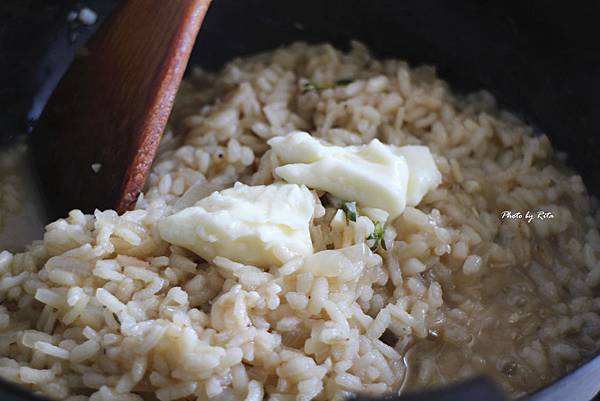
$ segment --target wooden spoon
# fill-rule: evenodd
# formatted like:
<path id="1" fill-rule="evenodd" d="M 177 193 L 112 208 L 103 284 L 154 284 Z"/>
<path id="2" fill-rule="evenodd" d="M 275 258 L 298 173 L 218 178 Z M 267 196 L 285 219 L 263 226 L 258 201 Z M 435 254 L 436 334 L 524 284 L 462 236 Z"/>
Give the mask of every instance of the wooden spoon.
<path id="1" fill-rule="evenodd" d="M 31 142 L 42 185 L 51 208 L 61 216 L 75 207 L 89 213 L 99 209 L 115 209 L 121 213 L 132 207 L 143 187 L 145 179 L 154 157 L 197 34 L 211 0 L 169 0 L 163 1 L 129 0 L 122 3 L 103 24 L 81 55 L 77 57 L 51 97 L 33 133 Z"/>

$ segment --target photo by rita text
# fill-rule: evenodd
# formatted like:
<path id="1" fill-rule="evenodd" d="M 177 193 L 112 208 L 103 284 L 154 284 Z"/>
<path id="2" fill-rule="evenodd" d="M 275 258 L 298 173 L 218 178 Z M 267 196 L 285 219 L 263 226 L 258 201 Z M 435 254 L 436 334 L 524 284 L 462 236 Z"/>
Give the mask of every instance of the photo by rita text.
<path id="1" fill-rule="evenodd" d="M 534 220 L 546 220 L 555 218 L 555 216 L 552 212 L 541 210 L 534 211 L 528 210 L 524 212 L 507 210 L 501 211 L 500 218 L 503 220 L 507 219 L 514 220 L 518 220 L 523 219 L 530 223 Z"/>

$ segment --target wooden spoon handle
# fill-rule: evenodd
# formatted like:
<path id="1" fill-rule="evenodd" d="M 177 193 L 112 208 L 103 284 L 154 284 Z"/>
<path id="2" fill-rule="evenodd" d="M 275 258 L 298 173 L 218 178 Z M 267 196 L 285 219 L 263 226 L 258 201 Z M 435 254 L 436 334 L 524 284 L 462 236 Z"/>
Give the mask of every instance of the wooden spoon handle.
<path id="1" fill-rule="evenodd" d="M 76 59 L 52 96 L 33 134 L 32 143 L 41 178 L 51 205 L 61 214 L 75 207 L 91 213 L 94 209 L 114 208 L 120 213 L 130 208 L 136 201 L 154 157 L 197 34 L 210 0 L 127 0 L 110 16 L 92 39 L 83 55 Z"/>

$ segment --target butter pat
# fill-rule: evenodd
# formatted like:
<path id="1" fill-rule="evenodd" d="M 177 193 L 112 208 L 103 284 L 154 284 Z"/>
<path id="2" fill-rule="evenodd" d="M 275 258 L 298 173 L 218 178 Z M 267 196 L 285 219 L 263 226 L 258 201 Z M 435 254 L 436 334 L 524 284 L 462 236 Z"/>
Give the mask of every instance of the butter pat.
<path id="1" fill-rule="evenodd" d="M 295 132 L 284 137 L 271 138 L 268 142 L 280 161 L 288 164 L 276 168 L 275 173 L 287 182 L 299 184 L 328 192 L 342 200 L 355 201 L 362 206 L 374 207 L 386 210 L 393 218 L 402 213 L 406 204 L 406 192 L 408 181 L 408 167 L 404 157 L 395 155 L 389 147 L 376 140 L 371 141 L 368 145 L 340 147 L 323 145 L 315 138 L 304 132 Z"/>
<path id="2" fill-rule="evenodd" d="M 391 220 L 400 215 L 407 205 L 413 206 L 419 203 L 427 192 L 435 188 L 441 181 L 441 176 L 427 147 L 421 146 L 412 146 L 398 147 L 386 145 L 375 139 L 366 145 L 341 147 L 324 144 L 306 132 L 292 132 L 286 136 L 271 138 L 268 142 L 283 165 L 275 169 L 275 173 L 287 182 L 299 184 L 328 192 L 342 200 L 355 201 L 362 207 L 383 209 L 389 214 Z"/>
<path id="3" fill-rule="evenodd" d="M 272 266 L 279 266 L 294 257 L 311 255 L 313 250 L 309 229 L 309 225 L 315 209 L 315 200 L 311 192 L 304 186 L 292 184 L 273 184 L 265 186 L 248 186 L 237 182 L 234 187 L 217 192 L 199 201 L 195 205 L 182 210 L 160 221 L 158 226 L 161 238 L 170 243 L 185 248 L 210 261 L 217 256 L 222 256 L 237 262 L 265 268 Z"/>
<path id="4" fill-rule="evenodd" d="M 398 147 L 392 146 L 393 152 L 396 154 L 404 157 L 407 163 L 409 170 L 409 175 L 407 191 L 407 197 L 406 202 L 407 206 L 414 206 L 418 205 L 426 194 L 430 191 L 435 189 L 441 183 L 442 179 L 441 174 L 437 168 L 431 153 L 426 146 L 406 145 L 408 146 Z"/>

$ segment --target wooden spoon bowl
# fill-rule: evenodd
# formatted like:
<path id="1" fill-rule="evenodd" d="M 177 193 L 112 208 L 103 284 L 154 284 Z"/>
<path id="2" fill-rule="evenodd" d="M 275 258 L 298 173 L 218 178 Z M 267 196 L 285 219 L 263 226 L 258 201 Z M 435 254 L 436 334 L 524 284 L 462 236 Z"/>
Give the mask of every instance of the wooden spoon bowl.
<path id="1" fill-rule="evenodd" d="M 31 144 L 42 184 L 50 207 L 60 216 L 75 208 L 88 212 L 98 209 L 115 209 L 121 213 L 131 208 L 136 202 L 156 152 L 196 37 L 210 0 L 172 0 L 164 1 L 130 0 L 123 3 L 103 24 L 81 55 L 77 57 L 51 97 L 33 133 Z"/>

